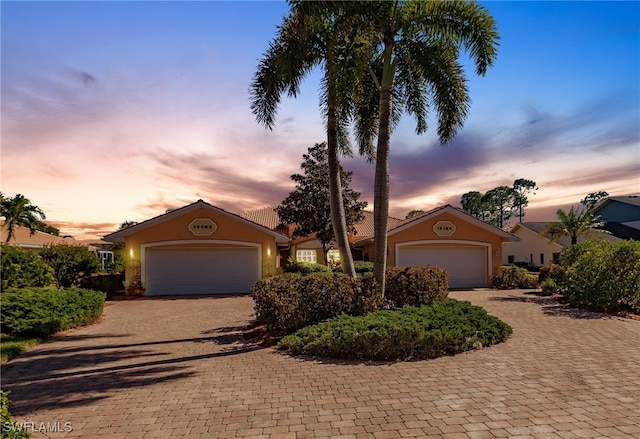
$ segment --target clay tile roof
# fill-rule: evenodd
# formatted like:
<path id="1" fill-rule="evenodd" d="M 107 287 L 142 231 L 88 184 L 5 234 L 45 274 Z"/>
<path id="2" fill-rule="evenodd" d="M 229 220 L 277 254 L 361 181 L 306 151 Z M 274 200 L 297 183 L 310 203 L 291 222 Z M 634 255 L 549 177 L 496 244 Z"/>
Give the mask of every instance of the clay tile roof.
<path id="1" fill-rule="evenodd" d="M 281 223 L 278 214 L 274 211 L 277 206 L 273 205 L 250 211 L 239 214 L 239 216 L 250 221 L 268 228 L 272 230 L 277 228 Z"/>
<path id="2" fill-rule="evenodd" d="M 373 212 L 367 211 L 363 211 L 364 219 L 360 222 L 354 225 L 355 233 L 357 241 L 358 240 L 365 238 L 374 236 L 374 217 Z M 404 222 L 404 220 L 392 217 L 388 217 L 388 231 L 396 227 Z"/>

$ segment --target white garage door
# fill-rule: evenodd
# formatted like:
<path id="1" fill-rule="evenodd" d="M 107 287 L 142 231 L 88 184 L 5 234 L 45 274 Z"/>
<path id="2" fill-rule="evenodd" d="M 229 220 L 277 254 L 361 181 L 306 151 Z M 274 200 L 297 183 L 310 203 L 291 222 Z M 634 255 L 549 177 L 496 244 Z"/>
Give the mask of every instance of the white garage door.
<path id="1" fill-rule="evenodd" d="M 150 296 L 165 295 L 188 295 L 209 294 L 248 293 L 252 284 L 259 279 L 258 264 L 258 248 L 248 248 L 156 249 L 152 248 L 146 250 L 146 294 Z"/>
<path id="2" fill-rule="evenodd" d="M 398 248 L 398 266 L 407 266 L 411 265 L 422 266 L 434 266 L 446 269 L 449 274 L 449 288 L 470 288 L 487 286 L 488 272 L 485 248 L 477 246 L 457 247 L 431 246 L 409 246 Z"/>

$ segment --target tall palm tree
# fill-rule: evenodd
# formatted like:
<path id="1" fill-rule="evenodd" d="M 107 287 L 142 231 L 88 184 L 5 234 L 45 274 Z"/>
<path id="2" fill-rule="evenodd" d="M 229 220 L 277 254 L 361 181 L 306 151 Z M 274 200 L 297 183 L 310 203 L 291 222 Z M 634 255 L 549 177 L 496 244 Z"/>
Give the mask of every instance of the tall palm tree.
<path id="1" fill-rule="evenodd" d="M 251 86 L 251 108 L 258 121 L 270 129 L 274 126 L 277 107 L 284 92 L 293 97 L 297 96 L 302 79 L 317 65 L 322 65 L 324 72 L 322 83 L 322 108 L 326 118 L 329 174 L 329 186 L 332 224 L 344 272 L 355 277 L 355 269 L 348 241 L 348 232 L 342 196 L 343 189 L 341 184 L 339 154 L 350 154 L 351 148 L 348 140 L 347 131 L 353 109 L 353 75 L 360 70 L 354 67 L 359 59 L 368 61 L 369 57 L 363 55 L 369 47 L 364 44 L 357 44 L 357 36 L 361 27 L 349 25 L 339 16 L 310 9 L 292 2 L 292 11 L 279 28 L 278 33 L 260 62 Z"/>
<path id="2" fill-rule="evenodd" d="M 32 204 L 30 200 L 25 197 L 21 194 L 18 194 L 13 197 L 6 197 L 0 192 L 0 216 L 5 216 L 5 224 L 8 230 L 7 234 L 6 243 L 14 236 L 16 226 L 29 227 L 31 234 L 34 234 L 42 220 L 46 219 L 44 212 L 38 207 Z"/>
<path id="3" fill-rule="evenodd" d="M 577 210 L 572 206 L 568 213 L 562 209 L 558 209 L 557 214 L 559 221 L 548 223 L 543 234 L 548 237 L 553 241 L 558 239 L 563 236 L 569 236 L 571 240 L 571 246 L 577 243 L 578 237 L 584 235 L 589 236 L 596 227 L 600 227 L 604 224 L 594 213 L 593 209 L 588 208 Z"/>
<path id="4" fill-rule="evenodd" d="M 496 58 L 499 36 L 494 19 L 484 7 L 472 1 L 393 0 L 387 1 L 346 3 L 346 8 L 352 13 L 365 15 L 375 30 L 371 42 L 378 47 L 380 55 L 371 72 L 378 94 L 377 108 L 378 112 L 375 181 L 374 186 L 374 275 L 384 294 L 384 287 L 387 252 L 387 234 L 389 207 L 389 169 L 390 137 L 394 123 L 403 111 L 414 116 L 417 122 L 416 133 L 421 134 L 427 130 L 426 120 L 430 103 L 434 106 L 438 116 L 437 133 L 442 144 L 448 143 L 463 125 L 470 103 L 463 69 L 458 60 L 461 50 L 466 50 L 475 65 L 477 75 L 484 75 Z"/>

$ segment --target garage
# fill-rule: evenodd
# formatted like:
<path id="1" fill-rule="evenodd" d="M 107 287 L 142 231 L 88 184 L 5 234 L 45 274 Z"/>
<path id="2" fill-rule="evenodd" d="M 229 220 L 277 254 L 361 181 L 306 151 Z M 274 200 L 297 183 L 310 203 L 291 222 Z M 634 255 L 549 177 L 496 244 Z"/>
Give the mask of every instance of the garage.
<path id="1" fill-rule="evenodd" d="M 449 246 L 427 245 L 419 245 L 417 246 L 399 246 L 397 254 L 398 261 L 397 266 L 434 266 L 446 269 L 449 274 L 449 288 L 465 288 L 486 287 L 489 276 L 486 252 L 486 246 Z"/>
<path id="2" fill-rule="evenodd" d="M 260 278 L 259 268 L 259 256 L 257 248 L 236 248 L 225 247 L 221 248 L 150 248 L 146 250 L 147 283 L 146 294 L 150 296 L 169 295 L 192 295 L 217 294 L 248 293 L 252 284 Z"/>

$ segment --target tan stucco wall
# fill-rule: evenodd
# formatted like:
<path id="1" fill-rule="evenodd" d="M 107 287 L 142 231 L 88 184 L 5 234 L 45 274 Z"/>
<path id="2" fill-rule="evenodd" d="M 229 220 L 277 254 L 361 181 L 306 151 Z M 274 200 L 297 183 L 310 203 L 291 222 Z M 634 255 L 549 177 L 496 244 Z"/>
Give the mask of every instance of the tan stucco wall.
<path id="1" fill-rule="evenodd" d="M 127 265 L 126 276 L 126 284 L 132 281 L 136 274 L 135 266 L 140 264 L 143 259 L 142 246 L 155 243 L 180 241 L 177 243 L 168 244 L 169 247 L 183 247 L 192 245 L 203 246 L 228 246 L 239 247 L 244 243 L 251 244 L 262 244 L 262 278 L 269 277 L 276 274 L 276 264 L 278 253 L 275 238 L 271 235 L 262 231 L 258 228 L 244 222 L 239 218 L 205 208 L 199 208 L 179 216 L 152 225 L 126 237 L 125 250 L 125 261 Z M 217 226 L 216 230 L 209 236 L 194 235 L 188 228 L 189 224 L 196 218 L 210 218 Z M 190 244 L 189 241 L 198 241 L 198 244 Z M 233 243 L 217 242 L 219 241 L 233 241 Z"/>

